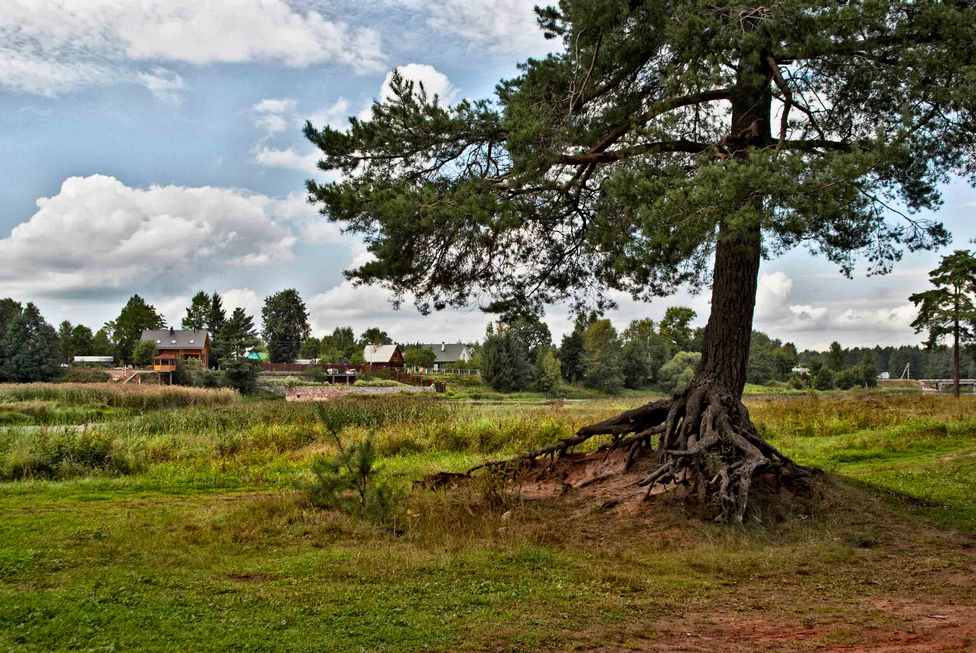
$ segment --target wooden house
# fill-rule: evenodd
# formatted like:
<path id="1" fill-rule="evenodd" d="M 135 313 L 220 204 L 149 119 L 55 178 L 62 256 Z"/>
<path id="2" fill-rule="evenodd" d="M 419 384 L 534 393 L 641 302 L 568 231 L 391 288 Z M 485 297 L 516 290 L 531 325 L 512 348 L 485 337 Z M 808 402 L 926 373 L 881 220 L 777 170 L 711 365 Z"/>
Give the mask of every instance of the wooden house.
<path id="1" fill-rule="evenodd" d="M 404 367 L 404 360 L 402 352 L 398 345 L 366 345 L 363 353 L 364 363 L 370 367 L 389 368 L 400 368 Z"/>
<path id="2" fill-rule="evenodd" d="M 142 333 L 141 340 L 153 342 L 157 348 L 153 360 L 153 370 L 157 372 L 175 372 L 177 360 L 198 360 L 205 368 L 208 364 L 210 349 L 210 341 L 208 332 L 204 330 L 178 330 L 170 329 L 147 330 Z"/>

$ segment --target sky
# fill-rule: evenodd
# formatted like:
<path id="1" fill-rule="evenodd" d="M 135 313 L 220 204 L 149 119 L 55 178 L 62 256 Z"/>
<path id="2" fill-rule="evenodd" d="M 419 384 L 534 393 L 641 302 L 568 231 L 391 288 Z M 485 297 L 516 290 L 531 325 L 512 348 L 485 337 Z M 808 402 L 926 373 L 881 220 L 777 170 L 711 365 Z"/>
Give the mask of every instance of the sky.
<path id="1" fill-rule="evenodd" d="M 341 325 L 382 327 L 400 342 L 480 340 L 490 318 L 476 309 L 421 315 L 408 303 L 395 311 L 385 290 L 352 286 L 341 273 L 367 256 L 359 240 L 342 232 L 305 201 L 305 179 L 325 180 L 315 166 L 318 156 L 300 133 L 305 120 L 342 127 L 350 115 L 367 116 L 372 100 L 383 98 L 394 68 L 447 101 L 490 96 L 498 80 L 517 75 L 517 63 L 557 47 L 536 29 L 530 0 L 111 0 L 5 0 L 0 25 L 0 295 L 36 303 L 52 324 L 65 319 L 95 328 L 115 317 L 130 294 L 139 293 L 177 325 L 195 291 L 220 292 L 228 309 L 239 305 L 258 317 L 264 296 L 292 286 L 306 299 L 315 336 Z M 945 252 L 908 253 L 889 276 L 846 278 L 832 265 L 799 248 L 762 264 L 755 326 L 801 348 L 824 348 L 835 339 L 850 347 L 918 343 L 909 295 L 927 287 L 927 273 Z M 953 247 L 967 247 L 975 234 L 976 192 L 960 180 L 944 187 L 944 204 L 936 215 L 954 235 Z M 621 330 L 633 318 L 659 319 L 668 305 L 693 306 L 701 326 L 708 317 L 708 295 L 683 292 L 645 305 L 620 296 L 618 309 L 607 314 Z M 568 306 L 550 306 L 546 318 L 556 339 L 572 325 Z"/>

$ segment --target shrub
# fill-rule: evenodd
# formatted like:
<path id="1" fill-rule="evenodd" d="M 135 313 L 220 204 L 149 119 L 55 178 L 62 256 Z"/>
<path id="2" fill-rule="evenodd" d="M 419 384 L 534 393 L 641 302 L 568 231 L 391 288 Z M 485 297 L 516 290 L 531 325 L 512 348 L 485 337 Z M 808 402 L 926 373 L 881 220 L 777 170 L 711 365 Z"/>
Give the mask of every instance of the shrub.
<path id="1" fill-rule="evenodd" d="M 134 365 L 143 367 L 151 365 L 156 352 L 156 347 L 155 343 L 149 340 L 140 340 L 133 349 L 132 356 L 132 361 Z"/>
<path id="2" fill-rule="evenodd" d="M 326 371 L 326 369 L 320 366 L 312 366 L 302 372 L 302 377 L 309 382 L 318 384 L 330 382 L 330 376 Z"/>
<path id="3" fill-rule="evenodd" d="M 841 389 L 846 390 L 850 389 L 861 384 L 861 370 L 858 368 L 848 368 L 837 373 L 835 380 L 836 386 Z"/>
<path id="4" fill-rule="evenodd" d="M 392 379 L 374 378 L 362 378 L 362 377 L 356 380 L 355 385 L 362 387 L 401 387 L 407 385 Z"/>
<path id="5" fill-rule="evenodd" d="M 108 383 L 111 379 L 111 375 L 104 370 L 87 367 L 70 367 L 60 381 L 70 383 Z"/>
<path id="6" fill-rule="evenodd" d="M 808 379 L 804 376 L 799 374 L 792 374 L 789 378 L 788 383 L 791 388 L 797 390 L 801 390 L 807 388 L 809 385 Z"/>
<path id="7" fill-rule="evenodd" d="M 830 369 L 825 366 L 818 370 L 814 378 L 814 387 L 818 390 L 823 391 L 833 389 L 835 384 L 834 374 Z"/>
<path id="8" fill-rule="evenodd" d="M 684 390 L 691 381 L 701 361 L 701 354 L 696 352 L 678 352 L 659 370 L 659 378 L 663 387 L 672 393 Z"/>
<path id="9" fill-rule="evenodd" d="M 538 391 L 548 393 L 552 393 L 558 390 L 562 377 L 560 362 L 555 351 L 551 348 L 540 348 L 536 358 L 535 386 Z"/>
<path id="10" fill-rule="evenodd" d="M 235 389 L 242 394 L 251 394 L 255 392 L 257 388 L 257 366 L 250 362 L 245 360 L 232 360 L 224 363 L 223 368 L 224 383 L 228 386 Z"/>
<path id="11" fill-rule="evenodd" d="M 311 503 L 319 507 L 339 510 L 347 513 L 360 515 L 382 523 L 388 523 L 393 517 L 397 493 L 391 485 L 380 478 L 381 471 L 376 462 L 377 454 L 371 434 L 363 441 L 345 446 L 339 434 L 342 421 L 341 416 L 320 407 L 319 414 L 320 420 L 333 440 L 337 449 L 336 455 L 330 457 L 320 456 L 314 460 L 311 469 L 315 479 L 308 490 Z"/>

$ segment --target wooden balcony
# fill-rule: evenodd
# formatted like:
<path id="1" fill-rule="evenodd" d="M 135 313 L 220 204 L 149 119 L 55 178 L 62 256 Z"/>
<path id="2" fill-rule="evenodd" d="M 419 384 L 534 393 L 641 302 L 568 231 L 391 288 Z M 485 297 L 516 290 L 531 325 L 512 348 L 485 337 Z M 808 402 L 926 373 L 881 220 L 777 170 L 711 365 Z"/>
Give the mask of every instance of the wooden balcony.
<path id="1" fill-rule="evenodd" d="M 152 369 L 156 372 L 172 372 L 176 370 L 176 365 L 177 359 L 171 356 L 164 356 L 162 357 L 158 356 L 153 359 Z"/>

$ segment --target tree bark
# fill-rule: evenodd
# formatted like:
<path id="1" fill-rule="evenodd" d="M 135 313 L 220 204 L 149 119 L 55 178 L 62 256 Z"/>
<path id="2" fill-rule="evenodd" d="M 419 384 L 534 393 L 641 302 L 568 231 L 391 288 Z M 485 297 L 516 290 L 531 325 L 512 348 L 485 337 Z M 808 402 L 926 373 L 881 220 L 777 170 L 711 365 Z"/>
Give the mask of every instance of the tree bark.
<path id="1" fill-rule="evenodd" d="M 695 382 L 712 384 L 722 387 L 736 398 L 741 398 L 746 381 L 746 373 L 750 348 L 761 247 L 758 230 L 743 234 L 728 234 L 723 226 L 716 249 L 711 300 L 711 312 L 705 328 L 701 366 Z"/>
<path id="2" fill-rule="evenodd" d="M 714 262 L 710 316 L 705 329 L 702 362 L 696 382 L 720 386 L 737 399 L 741 398 L 746 379 L 761 253 L 761 235 L 759 219 L 763 199 L 746 190 L 741 190 L 735 226 L 726 221 L 720 224 Z M 767 57 L 757 53 L 743 57 L 738 69 L 736 91 L 732 101 L 731 131 L 725 140 L 737 160 L 747 160 L 751 148 L 766 147 L 771 141 L 772 71 Z"/>
<path id="3" fill-rule="evenodd" d="M 957 316 L 954 322 L 953 337 L 954 335 L 953 356 L 954 393 L 956 399 L 960 399 L 960 388 L 960 324 Z M 957 315 L 958 316 L 958 308 Z"/>

